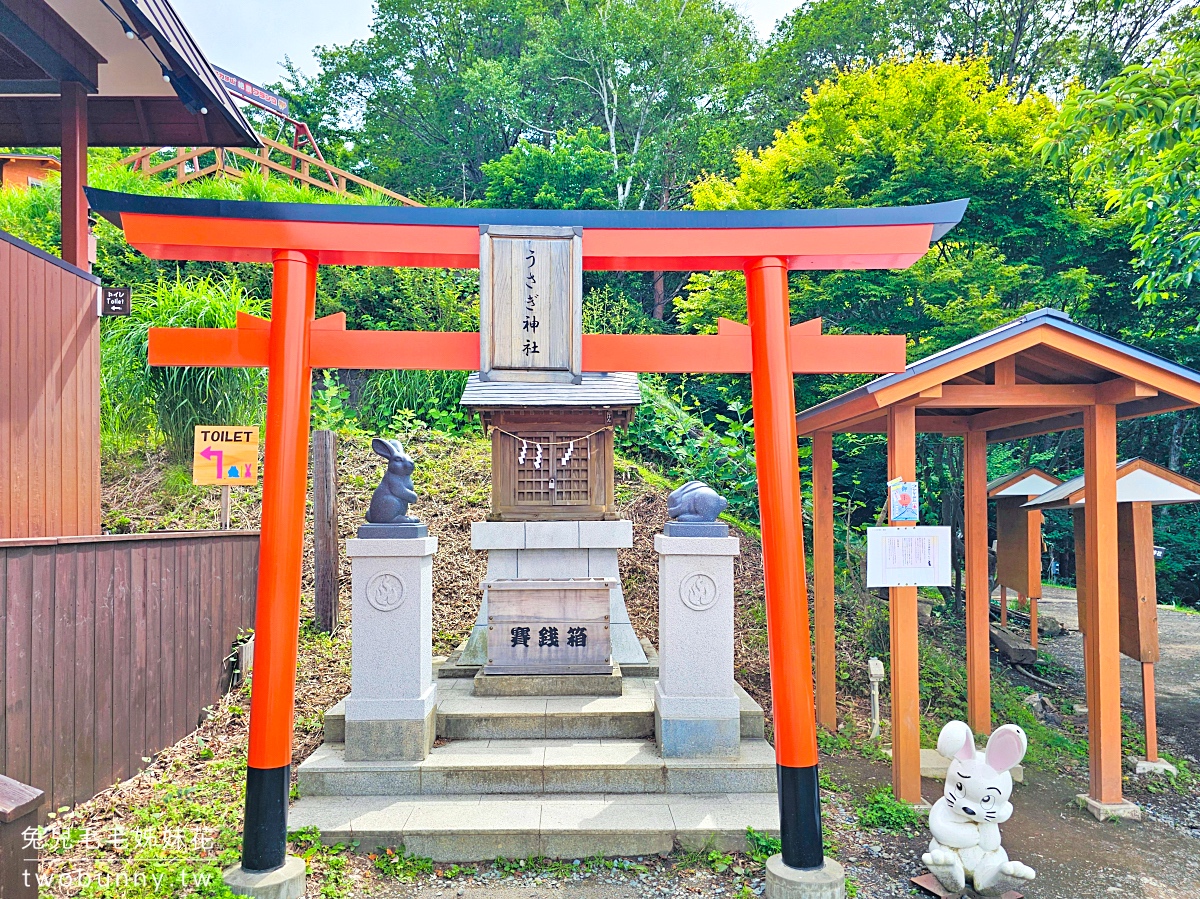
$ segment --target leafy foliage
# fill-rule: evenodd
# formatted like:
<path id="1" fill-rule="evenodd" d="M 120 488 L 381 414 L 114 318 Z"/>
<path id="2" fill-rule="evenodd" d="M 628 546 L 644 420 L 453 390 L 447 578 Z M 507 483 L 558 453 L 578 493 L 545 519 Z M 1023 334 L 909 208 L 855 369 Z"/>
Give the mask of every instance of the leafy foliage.
<path id="1" fill-rule="evenodd" d="M 1133 65 L 1095 90 L 1077 90 L 1069 96 L 1063 108 L 1061 125 L 1038 143 L 1045 157 L 1054 163 L 1070 159 L 1074 174 L 1082 179 L 1097 178 L 1104 184 L 1108 209 L 1119 209 L 1134 222 L 1133 246 L 1136 266 L 1142 274 L 1137 281 L 1143 301 L 1163 300 L 1180 289 L 1190 287 L 1200 267 L 1200 232 L 1195 223 L 1200 210 L 1200 176 L 1197 172 L 1200 143 L 1200 43 L 1186 43 L 1147 65 Z"/>
<path id="2" fill-rule="evenodd" d="M 247 294 L 238 280 L 220 281 L 205 278 L 157 282 L 151 289 L 139 288 L 130 316 L 105 319 L 102 326 L 101 357 L 102 401 L 102 429 L 107 433 L 143 433 L 152 422 L 164 440 L 170 456 L 179 460 L 191 458 L 194 426 L 202 423 L 251 424 L 260 420 L 265 392 L 265 373 L 257 369 L 201 367 L 151 367 L 147 360 L 148 334 L 150 327 L 235 327 L 238 311 L 260 316 L 267 312 L 266 304 Z"/>

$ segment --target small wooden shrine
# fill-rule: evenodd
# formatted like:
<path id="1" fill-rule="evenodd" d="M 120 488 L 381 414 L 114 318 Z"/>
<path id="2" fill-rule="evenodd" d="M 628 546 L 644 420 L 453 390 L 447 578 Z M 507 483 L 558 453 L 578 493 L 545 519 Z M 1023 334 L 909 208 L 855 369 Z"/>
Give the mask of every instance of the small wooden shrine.
<path id="1" fill-rule="evenodd" d="M 1151 762 L 1158 762 L 1154 668 L 1160 656 L 1159 646 L 1153 513 L 1153 506 L 1200 502 L 1200 483 L 1140 457 L 1119 462 L 1116 469 L 1117 533 L 1117 594 L 1119 614 L 1119 647 L 1121 653 L 1142 664 L 1143 704 L 1146 728 L 1146 759 Z M 1081 475 L 1042 494 L 1027 504 L 1030 509 L 1069 509 L 1073 513 L 1076 559 L 1085 559 L 1088 537 L 1084 509 L 1086 495 L 1085 478 Z M 1088 592 L 1085 568 L 1077 563 L 1076 575 L 1079 629 L 1086 634 L 1090 626 L 1088 609 L 1084 599 Z"/>
<path id="2" fill-rule="evenodd" d="M 637 377 L 634 373 L 584 373 L 579 384 L 482 381 L 477 374 L 470 375 L 460 403 L 479 415 L 486 433 L 490 431 L 492 443 L 492 510 L 488 520 L 498 521 L 615 519 L 614 432 L 617 427 L 627 427 L 641 398 Z"/>
<path id="3" fill-rule="evenodd" d="M 988 499 L 996 502 L 996 562 L 995 575 L 1000 591 L 1000 621 L 1002 628 L 1008 624 L 1007 589 L 1017 592 L 1019 608 L 1028 609 L 1030 617 L 1030 644 L 1036 648 L 1038 644 L 1037 600 L 1041 598 L 1043 538 L 1042 534 L 1043 516 L 1040 510 L 1027 508 L 1023 504 L 1061 484 L 1062 480 L 1036 468 L 1029 468 L 988 482 Z"/>

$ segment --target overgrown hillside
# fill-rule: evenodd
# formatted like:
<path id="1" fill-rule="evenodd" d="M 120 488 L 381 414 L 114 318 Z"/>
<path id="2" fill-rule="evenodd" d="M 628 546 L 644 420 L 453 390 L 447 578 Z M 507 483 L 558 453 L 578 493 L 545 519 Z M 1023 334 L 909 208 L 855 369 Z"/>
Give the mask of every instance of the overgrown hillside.
<path id="1" fill-rule="evenodd" d="M 467 637 L 477 612 L 487 554 L 470 549 L 470 523 L 484 519 L 490 502 L 490 445 L 484 437 L 448 435 L 418 425 L 400 436 L 418 465 L 413 477 L 420 499 L 412 508 L 440 540 L 434 567 L 434 653 L 447 654 Z M 111 530 L 137 531 L 217 527 L 219 511 L 219 489 L 192 486 L 187 467 L 167 464 L 160 453 L 106 459 L 103 467 L 104 523 Z M 634 546 L 619 552 L 626 601 L 635 630 L 656 644 L 658 562 L 652 539 L 666 520 L 666 497 L 673 484 L 652 469 L 619 457 L 616 464 L 618 502 L 622 514 L 633 522 Z M 839 703 L 845 738 L 858 743 L 869 730 L 865 660 L 872 655 L 888 660 L 888 605 L 851 577 L 842 577 L 837 602 Z M 751 525 L 733 526 L 742 546 L 735 564 L 736 643 L 735 656 L 736 678 L 767 712 L 770 727 L 770 690 L 760 541 Z M 966 687 L 962 626 L 948 608 L 937 608 L 922 629 L 922 702 L 926 745 L 935 745 L 937 729 L 950 717 L 965 717 Z M 383 471 L 383 461 L 370 450 L 370 437 L 353 430 L 338 437 L 339 529 L 342 540 L 355 534 Z M 1069 720 L 1053 729 L 1040 722 L 1022 701 L 1030 688 L 1016 685 L 997 668 L 995 699 L 999 719 L 1017 721 L 1030 730 L 1035 756 L 1051 766 L 1079 764 L 1083 749 L 1079 722 Z M 235 527 L 258 527 L 261 488 L 234 491 L 232 522 Z M 302 600 L 305 618 L 312 614 L 312 548 L 310 516 Z M 350 566 L 344 559 L 341 575 L 342 621 L 350 632 Z M 1050 677 L 1061 673 L 1051 666 L 1043 669 Z M 858 570 L 852 560 L 842 571 Z M 889 738 L 885 719 L 883 741 Z"/>

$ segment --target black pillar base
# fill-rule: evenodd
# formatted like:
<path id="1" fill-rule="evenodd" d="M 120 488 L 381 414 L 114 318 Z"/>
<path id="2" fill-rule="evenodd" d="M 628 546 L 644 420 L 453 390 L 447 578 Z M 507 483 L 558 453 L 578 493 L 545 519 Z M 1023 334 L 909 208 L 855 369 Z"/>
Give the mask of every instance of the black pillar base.
<path id="1" fill-rule="evenodd" d="M 260 873 L 275 870 L 283 866 L 286 857 L 287 815 L 290 786 L 290 764 L 276 768 L 264 769 L 251 767 L 247 768 L 246 794 L 242 857 L 242 870 L 252 873 Z"/>
<path id="2" fill-rule="evenodd" d="M 784 864 L 794 869 L 816 869 L 823 865 L 824 859 L 818 778 L 818 766 L 796 767 L 777 765 L 777 777 L 780 814 L 781 853 Z"/>

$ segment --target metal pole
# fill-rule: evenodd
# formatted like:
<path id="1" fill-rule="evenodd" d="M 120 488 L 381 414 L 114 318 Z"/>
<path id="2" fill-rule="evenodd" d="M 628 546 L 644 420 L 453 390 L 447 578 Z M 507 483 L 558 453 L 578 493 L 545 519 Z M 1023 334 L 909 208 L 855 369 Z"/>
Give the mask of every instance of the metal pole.
<path id="1" fill-rule="evenodd" d="M 751 333 L 752 363 L 751 381 L 755 431 L 756 465 L 760 500 L 767 623 L 775 729 L 782 860 L 789 868 L 816 870 L 824 865 L 818 781 L 818 763 L 812 665 L 803 543 L 802 501 L 799 481 L 793 376 L 790 355 L 787 267 L 782 259 L 770 257 L 751 261 L 746 268 L 748 316 Z"/>
<path id="2" fill-rule="evenodd" d="M 309 359 L 309 323 L 314 316 L 316 261 L 299 251 L 277 251 L 274 257 L 272 316 L 270 322 L 268 388 L 255 640 L 255 665 L 251 703 L 242 868 L 248 872 L 272 871 L 284 865 L 286 854 L 286 822 L 289 791 L 306 494 L 311 383 Z"/>

